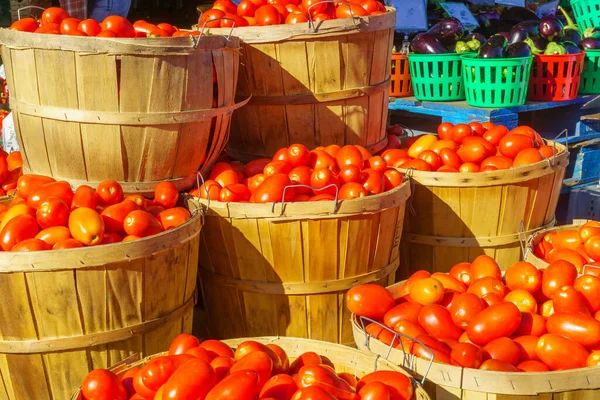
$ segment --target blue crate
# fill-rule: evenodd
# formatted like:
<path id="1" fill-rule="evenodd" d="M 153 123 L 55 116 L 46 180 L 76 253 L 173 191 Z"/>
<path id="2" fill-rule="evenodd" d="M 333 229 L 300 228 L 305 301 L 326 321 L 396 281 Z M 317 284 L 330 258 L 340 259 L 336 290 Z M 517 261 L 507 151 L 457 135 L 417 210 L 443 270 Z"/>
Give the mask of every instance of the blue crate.
<path id="1" fill-rule="evenodd" d="M 573 188 L 568 195 L 568 206 L 565 220 L 559 222 L 569 224 L 578 219 L 587 219 L 600 220 L 600 187 L 597 182 L 590 185 Z"/>

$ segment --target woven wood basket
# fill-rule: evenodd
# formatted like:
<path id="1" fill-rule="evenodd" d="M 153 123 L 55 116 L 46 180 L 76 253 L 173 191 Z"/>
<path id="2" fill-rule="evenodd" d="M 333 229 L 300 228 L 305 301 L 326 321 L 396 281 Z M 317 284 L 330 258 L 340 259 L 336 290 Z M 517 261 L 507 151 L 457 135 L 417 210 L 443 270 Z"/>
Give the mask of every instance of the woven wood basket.
<path id="1" fill-rule="evenodd" d="M 181 191 L 194 185 L 197 170 L 213 164 L 227 142 L 232 111 L 246 102 L 235 103 L 239 58 L 239 39 L 219 36 L 205 36 L 195 43 L 191 37 L 176 38 L 120 39 L 46 35 L 0 29 L 0 41 L 9 86 L 17 136 L 24 162 L 24 172 L 37 173 L 68 181 L 75 186 L 85 183 L 94 186 L 105 178 L 119 181 L 127 192 L 152 192 L 158 181 L 171 180 Z"/>
<path id="2" fill-rule="evenodd" d="M 430 400 L 429 396 L 425 391 L 405 370 L 381 357 L 345 346 L 309 339 L 286 337 L 251 337 L 226 340 L 224 342 L 233 348 L 245 341 L 252 340 L 265 344 L 276 344 L 286 352 L 291 362 L 305 352 L 314 352 L 330 359 L 335 366 L 337 373 L 346 372 L 360 377 L 376 370 L 384 370 L 400 372 L 410 377 L 415 385 L 413 400 Z M 141 360 L 137 357 L 133 357 L 111 368 L 117 374 L 134 367 L 143 365 L 151 359 L 166 354 L 162 353 Z M 71 400 L 81 400 L 78 391 Z"/>
<path id="3" fill-rule="evenodd" d="M 396 9 L 388 8 L 388 13 L 379 16 L 330 20 L 313 25 L 305 24 L 281 25 L 269 27 L 246 27 L 234 30 L 234 34 L 242 39 L 243 60 L 249 79 L 249 85 L 240 82 L 237 93 L 243 97 L 253 94 L 248 106 L 234 113 L 228 151 L 234 158 L 246 161 L 261 157 L 271 157 L 279 149 L 298 142 L 312 148 L 320 145 L 349 144 L 361 145 L 375 152 L 383 148 L 387 143 L 385 131 L 388 111 L 388 91 Z M 211 33 L 227 34 L 229 29 L 210 29 Z"/>
<path id="4" fill-rule="evenodd" d="M 524 373 L 494 372 L 464 368 L 447 364 L 432 362 L 427 359 L 416 357 L 411 354 L 406 354 L 400 349 L 393 348 L 367 334 L 362 329 L 363 322 L 352 315 L 352 325 L 355 341 L 358 348 L 385 357 L 389 360 L 412 371 L 417 377 L 426 376 L 424 387 L 433 400 L 594 400 L 600 398 L 600 367 L 593 367 L 569 370 L 538 373 Z M 398 293 L 403 281 L 388 287 L 394 296 L 398 297 Z"/>
<path id="5" fill-rule="evenodd" d="M 412 171 L 408 172 L 415 184 L 407 215 L 401 247 L 402 260 L 397 276 L 397 281 L 405 279 L 418 269 L 426 269 L 432 272 L 447 272 L 457 263 L 485 254 L 495 259 L 502 266 L 509 266 L 521 259 L 522 253 L 519 235 L 526 237 L 541 227 L 554 226 L 554 216 L 568 160 L 568 153 L 565 147 L 557 143 L 558 156 L 534 164 L 505 170 L 480 173 L 447 173 Z"/>
<path id="6" fill-rule="evenodd" d="M 200 213 L 196 211 L 191 219 L 183 225 L 157 235 L 135 241 L 75 249 L 40 252 L 18 253 L 0 252 L 0 285 L 2 292 L 0 309 L 0 398 L 11 400 L 47 400 L 68 399 L 91 369 L 106 368 L 134 354 L 148 355 L 166 350 L 174 337 L 183 332 L 191 332 L 197 273 L 199 237 L 202 226 Z M 195 210 L 201 206 L 193 199 L 188 201 L 188 209 Z"/>
<path id="7" fill-rule="evenodd" d="M 277 204 L 223 203 L 211 201 L 202 234 L 199 273 L 202 285 L 202 295 L 208 319 L 207 328 L 211 336 L 222 339 L 236 337 L 271 335 L 302 337 L 344 344 L 353 342 L 349 314 L 343 302 L 344 293 L 355 284 L 376 282 L 386 286 L 392 282 L 399 263 L 399 249 L 406 202 L 410 194 L 409 183 L 405 183 L 390 191 L 365 198 L 340 201 L 334 212 L 335 201 L 329 201 Z"/>

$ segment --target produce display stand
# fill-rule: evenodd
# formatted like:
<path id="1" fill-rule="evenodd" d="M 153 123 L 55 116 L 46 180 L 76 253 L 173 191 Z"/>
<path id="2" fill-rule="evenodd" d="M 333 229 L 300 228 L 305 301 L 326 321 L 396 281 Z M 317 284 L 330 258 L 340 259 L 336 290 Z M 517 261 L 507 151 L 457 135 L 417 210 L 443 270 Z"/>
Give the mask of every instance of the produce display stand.
<path id="1" fill-rule="evenodd" d="M 389 360 L 413 371 L 419 376 L 426 376 L 427 380 L 424 386 L 433 400 L 560 400 L 591 400 L 600 397 L 600 367 L 591 367 L 561 371 L 554 371 L 537 373 L 521 372 L 498 372 L 464 368 L 457 366 L 435 362 L 430 365 L 430 360 L 403 353 L 402 348 L 392 348 L 363 331 L 363 325 L 367 325 L 370 321 L 362 322 L 353 316 L 353 330 L 357 348 L 385 357 Z M 388 288 L 393 294 L 397 293 L 403 282 L 399 282 Z"/>
<path id="2" fill-rule="evenodd" d="M 410 183 L 406 182 L 387 192 L 358 199 L 297 203 L 265 204 L 226 203 L 201 200 L 209 209 L 201 239 L 199 276 L 202 284 L 202 294 L 209 322 L 207 327 L 212 337 L 227 338 L 275 333 L 280 335 L 310 338 L 345 344 L 353 342 L 348 312 L 343 305 L 343 296 L 347 290 L 359 283 L 380 283 L 393 282 L 400 260 L 399 247 L 405 215 L 405 206 L 411 192 Z"/>

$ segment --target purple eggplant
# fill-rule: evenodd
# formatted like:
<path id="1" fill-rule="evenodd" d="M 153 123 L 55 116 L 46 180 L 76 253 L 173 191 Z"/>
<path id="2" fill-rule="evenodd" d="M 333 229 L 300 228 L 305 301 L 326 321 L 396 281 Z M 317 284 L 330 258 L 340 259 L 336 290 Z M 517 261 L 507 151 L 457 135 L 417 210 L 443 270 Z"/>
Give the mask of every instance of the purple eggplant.
<path id="1" fill-rule="evenodd" d="M 411 48 L 414 53 L 419 54 L 439 54 L 448 53 L 448 50 L 446 48 L 436 36 L 426 33 L 422 33 L 415 36 L 411 42 Z"/>
<path id="2" fill-rule="evenodd" d="M 577 54 L 581 53 L 581 49 L 574 43 L 573 42 L 565 41 L 566 42 L 561 42 L 561 44 L 565 49 L 567 54 Z"/>
<path id="3" fill-rule="evenodd" d="M 576 44 L 579 44 L 582 39 L 582 37 L 579 31 L 575 29 L 565 29 L 564 28 L 562 37 L 559 39 L 562 41 L 567 41 L 572 42 Z"/>
<path id="4" fill-rule="evenodd" d="M 596 39 L 591 37 L 589 38 L 584 39 L 579 43 L 579 47 L 585 50 L 596 50 L 600 49 L 600 39 Z"/>
<path id="5" fill-rule="evenodd" d="M 529 46 L 524 42 L 519 42 L 508 45 L 506 49 L 506 57 L 511 58 L 520 58 L 527 57 L 531 56 L 531 50 Z"/>
<path id="6" fill-rule="evenodd" d="M 427 34 L 435 36 L 438 39 L 444 44 L 448 45 L 449 44 L 455 43 L 460 40 L 464 33 L 464 28 L 462 24 L 458 19 L 454 18 L 445 18 L 430 28 L 427 32 Z"/>
<path id="7" fill-rule="evenodd" d="M 542 18 L 539 23 L 539 35 L 546 38 L 551 41 L 556 39 L 562 36 L 564 28 L 563 24 L 556 16 L 552 15 L 547 15 Z"/>
<path id="8" fill-rule="evenodd" d="M 543 54 L 545 51 L 549 43 L 547 39 L 540 37 L 536 37 L 538 38 L 528 38 L 523 42 L 525 43 L 529 46 L 532 54 L 534 55 Z"/>
<path id="9" fill-rule="evenodd" d="M 478 58 L 503 58 L 504 56 L 504 47 L 494 46 L 488 41 L 489 42 L 480 47 L 478 55 Z"/>
<path id="10" fill-rule="evenodd" d="M 497 35 L 493 35 L 487 40 L 487 44 L 489 44 L 494 47 L 498 47 L 502 48 L 506 47 L 508 43 L 506 38 L 499 34 L 495 34 Z"/>
<path id="11" fill-rule="evenodd" d="M 510 44 L 523 41 L 529 37 L 539 37 L 539 22 L 535 21 L 526 21 L 517 24 L 510 30 L 508 40 Z"/>
<path id="12" fill-rule="evenodd" d="M 471 33 L 467 35 L 464 40 L 469 41 L 474 39 L 478 41 L 482 44 L 484 44 L 487 40 L 484 35 L 483 35 L 479 33 Z"/>

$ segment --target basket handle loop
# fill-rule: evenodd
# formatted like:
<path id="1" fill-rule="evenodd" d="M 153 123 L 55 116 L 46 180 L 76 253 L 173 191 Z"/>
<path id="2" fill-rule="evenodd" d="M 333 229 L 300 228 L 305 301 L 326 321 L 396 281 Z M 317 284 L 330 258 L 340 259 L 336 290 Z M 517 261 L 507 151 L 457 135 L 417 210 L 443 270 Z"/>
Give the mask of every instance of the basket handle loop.
<path id="1" fill-rule="evenodd" d="M 18 19 L 21 20 L 21 12 L 22 10 L 33 9 L 39 9 L 43 11 L 45 11 L 45 8 L 37 6 L 24 6 L 26 7 L 22 7 L 17 10 Z"/>
<path id="2" fill-rule="evenodd" d="M 596 269 L 600 269 L 600 266 L 590 264 L 587 264 L 583 265 L 581 273 L 582 275 L 586 275 L 586 268 Z"/>
<path id="3" fill-rule="evenodd" d="M 337 185 L 333 184 L 326 185 L 322 188 L 315 188 L 308 185 L 298 184 L 291 185 L 286 185 L 283 190 L 281 205 L 281 208 L 279 216 L 283 215 L 285 207 L 285 196 L 287 188 L 303 188 L 310 189 L 316 192 L 319 192 L 329 188 L 334 188 L 335 190 L 333 213 L 337 213 L 339 205 L 338 194 L 339 196 L 339 189 Z M 275 211 L 275 207 L 278 202 L 274 201 L 272 204 L 271 212 L 274 213 Z"/>
<path id="4" fill-rule="evenodd" d="M 206 187 L 204 178 L 202 174 L 199 170 L 197 173 L 196 180 L 198 190 L 198 194 L 199 198 L 201 195 L 201 191 L 203 186 L 206 194 L 206 196 L 207 204 L 205 209 L 204 210 L 201 206 L 199 211 L 199 207 L 192 212 L 192 216 L 195 212 L 200 212 L 203 225 L 205 221 L 204 220 L 208 212 L 208 210 L 210 206 L 210 197 L 208 187 Z M 202 184 L 201 186 L 200 182 L 201 180 Z"/>
<path id="5" fill-rule="evenodd" d="M 556 166 L 556 159 L 558 152 L 557 146 L 556 145 L 559 138 L 564 135 L 565 139 L 565 146 L 567 153 L 569 149 L 568 136 L 568 129 L 565 129 L 559 133 L 553 140 L 553 147 L 554 149 L 552 159 L 552 166 Z"/>
<path id="6" fill-rule="evenodd" d="M 528 239 L 526 234 L 524 222 L 525 221 L 521 220 L 519 225 L 518 232 L 518 236 L 519 242 L 521 249 L 523 260 L 526 260 L 528 255 L 529 249 L 527 246 Z"/>
<path id="7" fill-rule="evenodd" d="M 414 361 L 416 357 L 412 354 L 407 353 L 404 348 L 401 338 L 405 338 L 420 344 L 428 352 L 430 356 L 427 368 L 420 382 L 421 387 L 424 384 L 434 361 L 435 355 L 431 348 L 430 348 L 422 342 L 410 336 L 397 332 L 375 320 L 362 316 L 358 316 L 362 330 L 365 334 L 365 346 L 369 349 L 369 339 L 374 336 L 366 332 L 365 321 L 375 324 L 381 328 L 393 334 L 394 337 L 388 348 L 386 355 L 382 357 L 388 360 L 392 350 L 398 339 L 404 358 L 404 364 L 407 365 L 409 369 L 414 370 Z"/>
<path id="8" fill-rule="evenodd" d="M 191 36 L 193 44 L 193 48 L 196 49 L 201 39 L 204 35 L 204 31 L 206 27 L 207 23 L 223 20 L 227 20 L 232 21 L 232 25 L 228 35 L 222 35 L 228 43 L 230 39 L 236 24 L 236 20 L 232 18 L 222 17 L 221 18 L 217 18 L 205 21 L 202 25 L 200 29 L 200 36 Z M 199 23 L 202 16 L 201 10 L 198 10 L 200 15 L 199 18 Z"/>
<path id="9" fill-rule="evenodd" d="M 351 8 L 351 4 L 340 0 L 321 0 L 317 2 L 308 7 L 307 11 L 308 15 L 308 25 L 309 29 L 316 33 L 318 29 L 314 22 L 310 11 L 314 6 L 318 4 L 329 3 L 339 3 L 348 7 L 350 11 L 351 18 L 353 22 L 355 30 L 357 27 L 356 18 L 360 19 L 361 18 L 354 15 Z"/>

